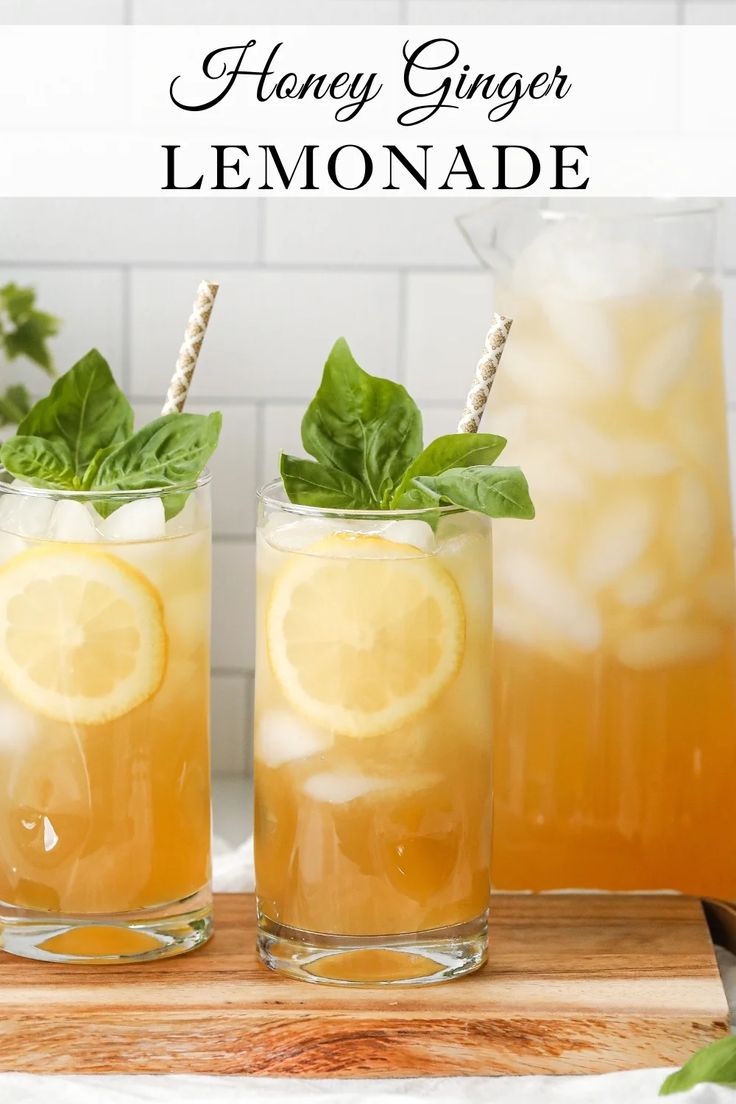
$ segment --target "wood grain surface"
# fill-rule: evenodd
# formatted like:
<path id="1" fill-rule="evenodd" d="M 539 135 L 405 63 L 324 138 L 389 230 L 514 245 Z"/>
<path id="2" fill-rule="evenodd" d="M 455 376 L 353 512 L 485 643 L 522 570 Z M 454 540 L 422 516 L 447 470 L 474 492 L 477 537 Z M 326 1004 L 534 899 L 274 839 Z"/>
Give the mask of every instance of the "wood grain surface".
<path id="1" fill-rule="evenodd" d="M 285 980 L 260 966 L 254 952 L 254 904 L 252 896 L 226 895 L 216 900 L 216 936 L 206 948 L 187 956 L 139 966 L 52 965 L 0 955 L 0 1069 L 49 1073 L 154 1072 L 373 1077 L 466 1074 L 582 1073 L 678 1064 L 695 1049 L 727 1032 L 728 1010 L 700 902 L 688 898 L 572 895 L 496 897 L 492 913 L 490 966 L 474 976 L 443 985 L 396 990 L 340 989 Z"/>

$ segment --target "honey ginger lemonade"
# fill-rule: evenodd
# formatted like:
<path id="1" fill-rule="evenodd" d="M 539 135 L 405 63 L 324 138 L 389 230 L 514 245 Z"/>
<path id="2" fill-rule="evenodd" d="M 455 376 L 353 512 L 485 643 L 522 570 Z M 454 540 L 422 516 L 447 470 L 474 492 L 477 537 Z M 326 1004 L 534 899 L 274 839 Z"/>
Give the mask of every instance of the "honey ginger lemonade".
<path id="1" fill-rule="evenodd" d="M 491 700 L 489 670 L 492 638 L 490 514 L 529 517 L 533 512 L 521 471 L 493 465 L 505 442 L 490 434 L 450 434 L 422 447 L 420 412 L 401 385 L 363 373 L 341 340 L 329 356 L 320 387 L 303 420 L 302 439 L 313 460 L 281 455 L 281 477 L 261 492 L 257 552 L 257 653 L 255 739 L 255 846 L 260 955 L 267 965 L 305 980 L 365 984 L 417 983 L 445 980 L 477 968 L 485 960 L 490 876 L 491 796 Z M 483 501 L 484 512 L 467 507 Z"/>
<path id="2" fill-rule="evenodd" d="M 208 700 L 210 577 L 209 486 L 201 470 L 216 444 L 220 415 L 167 414 L 133 433 L 132 411 L 101 356 L 93 351 L 54 384 L 49 397 L 38 402 L 0 453 L 4 468 L 0 491 L 0 946 L 8 952 L 51 960 L 132 961 L 187 951 L 207 939 L 211 928 Z"/>
<path id="3" fill-rule="evenodd" d="M 497 246 L 508 251 L 525 242 L 495 288 L 515 322 L 489 411 L 488 426 L 509 427 L 509 458 L 524 465 L 538 509 L 533 527 L 499 526 L 496 543 L 496 779 L 494 883 L 504 889 L 674 890 L 733 899 L 736 894 L 731 782 L 736 768 L 736 605 L 718 291 L 709 277 L 711 213 L 697 208 L 672 211 L 665 205 L 633 218 L 590 212 L 564 218 L 552 210 L 533 228 L 507 211 Z"/>

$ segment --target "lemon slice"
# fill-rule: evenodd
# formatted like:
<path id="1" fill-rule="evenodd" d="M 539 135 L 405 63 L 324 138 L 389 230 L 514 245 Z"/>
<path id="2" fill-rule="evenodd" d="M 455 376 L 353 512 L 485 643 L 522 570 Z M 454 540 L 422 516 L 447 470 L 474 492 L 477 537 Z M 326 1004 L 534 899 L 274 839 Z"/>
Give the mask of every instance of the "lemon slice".
<path id="1" fill-rule="evenodd" d="M 105 723 L 123 715 L 152 696 L 161 684 L 166 665 L 167 643 L 160 595 L 143 574 L 114 555 L 56 543 L 53 547 L 35 548 L 12 558 L 0 568 L 0 678 L 18 699 L 39 713 L 57 720 L 92 725 Z"/>
<path id="2" fill-rule="evenodd" d="M 441 565 L 413 547 L 366 535 L 335 534 L 292 556 L 274 582 L 267 617 L 267 641 L 272 668 L 288 700 L 304 717 L 336 733 L 356 737 L 372 737 L 396 728 L 425 711 L 448 684 L 459 667 L 464 645 L 465 625 L 461 599 L 453 579 Z"/>

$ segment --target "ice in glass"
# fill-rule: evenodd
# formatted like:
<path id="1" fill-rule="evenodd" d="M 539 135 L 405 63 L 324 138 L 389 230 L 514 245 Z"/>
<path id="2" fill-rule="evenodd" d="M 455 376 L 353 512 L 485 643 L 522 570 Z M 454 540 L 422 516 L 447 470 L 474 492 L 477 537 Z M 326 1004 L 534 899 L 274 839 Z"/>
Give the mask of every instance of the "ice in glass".
<path id="1" fill-rule="evenodd" d="M 444 932 L 465 925 L 455 959 L 462 970 L 482 955 L 489 890 L 491 734 L 489 660 L 491 644 L 491 576 L 490 521 L 473 515 L 447 514 L 434 529 L 424 520 L 299 514 L 273 486 L 262 499 L 258 543 L 258 640 L 255 744 L 257 892 L 265 929 L 294 929 L 339 937 L 350 948 L 359 936 L 389 948 L 395 936 L 410 944 L 399 956 L 354 953 L 339 966 L 353 980 L 412 976 L 430 978 L 453 967 L 451 951 L 442 963 Z M 330 978 L 331 958 L 317 955 L 304 969 Z M 422 945 L 437 943 L 436 954 Z"/>
<path id="2" fill-rule="evenodd" d="M 722 360 L 720 295 L 708 275 L 710 214 L 696 209 L 679 213 L 663 209 L 631 219 L 549 211 L 535 224 L 506 212 L 495 248 L 513 260 L 499 274 L 496 295 L 515 321 L 487 421 L 490 428 L 505 426 L 510 438 L 507 456 L 525 467 L 538 511 L 533 527 L 503 526 L 496 539 L 495 796 L 494 884 L 505 889 L 596 888 L 615 890 L 673 890 L 732 898 L 736 893 L 733 831 L 727 816 L 736 761 L 736 605 Z"/>
<path id="3" fill-rule="evenodd" d="M 203 416 L 167 415 L 132 435 L 132 414 L 104 364 L 94 360 L 79 365 L 59 381 L 1 453 L 9 468 L 0 477 L 0 946 L 9 952 L 50 960 L 133 961 L 180 953 L 205 942 L 211 932 L 209 733 L 208 728 L 210 545 L 209 476 L 192 470 L 192 481 L 173 481 L 168 465 L 180 446 L 190 454 L 213 450 L 220 424 Z M 108 428 L 121 442 L 109 441 L 89 464 L 69 396 L 73 392 L 98 411 L 96 434 L 103 424 L 101 409 L 118 409 Z M 72 475 L 71 452 L 62 436 L 34 436 L 23 429 L 43 430 L 74 427 L 85 478 Z M 89 489 L 63 488 L 64 481 L 86 483 Z M 150 484 L 135 490 L 122 488 L 137 481 Z M 22 470 L 37 486 L 19 478 Z M 178 472 L 187 469 L 179 455 Z"/>
<path id="4" fill-rule="evenodd" d="M 491 434 L 456 433 L 423 444 L 421 413 L 402 385 L 364 373 L 341 338 L 327 359 L 321 385 L 302 422 L 302 441 L 313 460 L 281 454 L 281 476 L 260 494 L 257 542 L 257 643 L 255 721 L 255 850 L 260 956 L 268 966 L 305 980 L 354 984 L 429 983 L 457 977 L 477 968 L 485 961 L 490 880 L 492 571 L 490 517 L 532 518 L 534 512 L 522 471 L 494 465 L 506 441 Z"/>

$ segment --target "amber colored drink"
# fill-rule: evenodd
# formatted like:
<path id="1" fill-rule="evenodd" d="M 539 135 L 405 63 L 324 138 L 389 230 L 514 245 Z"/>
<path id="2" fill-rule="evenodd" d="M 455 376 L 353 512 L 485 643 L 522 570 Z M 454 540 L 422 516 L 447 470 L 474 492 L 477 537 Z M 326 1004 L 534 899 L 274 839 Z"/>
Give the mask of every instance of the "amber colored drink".
<path id="1" fill-rule="evenodd" d="M 346 517 L 329 511 L 308 511 L 269 497 L 263 499 L 258 551 L 258 637 L 255 740 L 256 866 L 261 953 L 266 963 L 297 976 L 346 982 L 432 981 L 476 968 L 484 958 L 489 885 L 491 794 L 490 686 L 487 672 L 491 641 L 490 527 L 487 519 L 455 512 L 441 518 L 434 533 L 426 521 Z"/>
<path id="2" fill-rule="evenodd" d="M 489 428 L 503 427 L 511 439 L 504 461 L 524 465 L 538 513 L 533 527 L 504 527 L 496 543 L 496 782 L 494 884 L 503 889 L 673 890 L 734 899 L 736 893 L 735 835 L 730 820 L 736 751 L 736 603 L 720 334 L 720 299 L 711 284 L 694 274 L 667 270 L 636 293 L 597 294 L 593 275 L 577 295 L 531 286 L 530 252 L 525 275 L 506 285 L 504 306 L 517 319 L 494 394 Z"/>
<path id="3" fill-rule="evenodd" d="M 210 931 L 210 802 L 208 721 L 210 546 L 208 491 L 203 482 L 192 494 L 183 511 L 165 523 L 162 500 L 142 497 L 91 528 L 88 503 L 31 496 L 1 495 L 0 576 L 0 717 L 0 931 L 5 949 L 44 958 L 126 959 L 176 953 L 198 945 Z"/>

